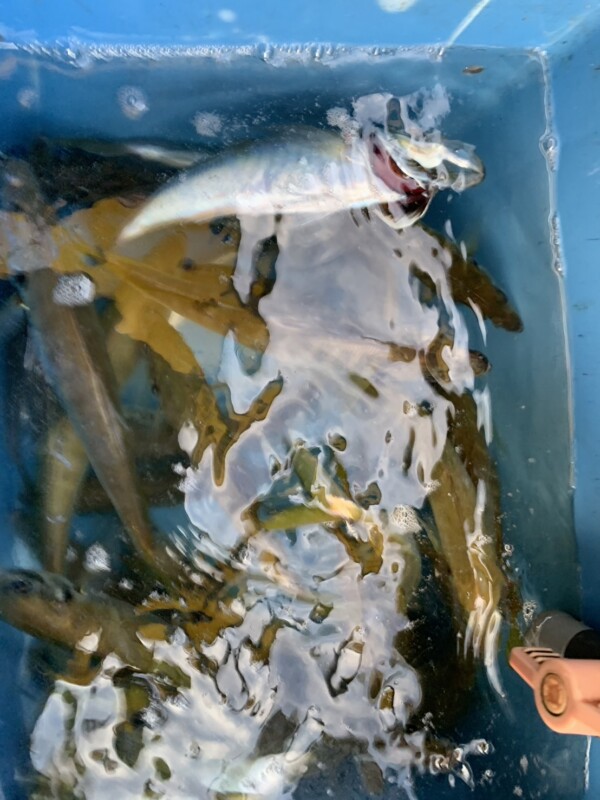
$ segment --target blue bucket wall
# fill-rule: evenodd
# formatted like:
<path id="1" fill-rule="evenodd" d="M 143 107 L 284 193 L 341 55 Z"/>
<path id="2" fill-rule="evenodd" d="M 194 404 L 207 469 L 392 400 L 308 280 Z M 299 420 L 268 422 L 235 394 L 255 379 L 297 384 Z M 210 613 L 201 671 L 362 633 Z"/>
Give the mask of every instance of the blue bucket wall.
<path id="1" fill-rule="evenodd" d="M 0 10 L 0 33 L 7 42 L 60 42 L 77 51 L 79 42 L 86 45 L 188 45 L 212 47 L 319 42 L 388 47 L 440 44 L 446 41 L 474 7 L 481 10 L 457 40 L 460 45 L 526 50 L 536 47 L 547 53 L 554 115 L 560 143 L 558 169 L 554 176 L 565 277 L 567 321 L 570 337 L 575 444 L 575 478 L 574 509 L 583 591 L 583 619 L 600 630 L 600 593 L 596 590 L 600 564 L 600 426 L 595 406 L 600 384 L 600 362 L 597 351 L 600 299 L 600 221 L 600 114 L 594 113 L 600 89 L 600 14 L 585 0 L 540 3 L 535 0 L 509 0 L 474 3 L 469 0 L 417 0 L 413 2 L 397 0 L 328 0 L 327 5 L 317 0 L 261 0 L 256 4 L 240 0 L 163 0 L 107 0 L 103 3 L 81 3 L 76 0 L 22 0 Z M 0 675 L 13 674 L 20 647 L 19 637 L 4 638 L 0 656 Z M 600 795 L 600 745 L 592 744 L 588 799 Z M 0 732 L 4 749 L 23 747 L 23 733 L 15 730 L 10 737 Z M 543 549 L 546 530 L 540 526 L 538 548 Z M 5 498 L 11 489 L 3 476 L 2 494 Z M 518 268 L 527 276 L 528 264 L 525 258 Z M 10 719 L 10 709 L 4 706 L 2 720 Z M 2 758 L 0 764 L 16 763 L 12 758 Z M 10 693 L 2 692 L 4 702 L 10 703 Z M 3 522 L 8 509 L 1 507 Z M 5 127 L 3 137 L 12 138 Z M 20 135 L 31 133 L 20 127 Z"/>

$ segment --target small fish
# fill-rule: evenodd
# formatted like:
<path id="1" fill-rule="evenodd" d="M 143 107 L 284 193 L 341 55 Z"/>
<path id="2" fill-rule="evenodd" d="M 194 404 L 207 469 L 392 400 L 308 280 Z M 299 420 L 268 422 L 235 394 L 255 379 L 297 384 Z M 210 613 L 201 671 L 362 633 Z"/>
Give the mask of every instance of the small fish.
<path id="1" fill-rule="evenodd" d="M 235 759 L 224 765 L 223 761 L 212 762 L 208 760 L 200 762 L 199 768 L 205 775 L 205 783 L 218 797 L 254 798 L 264 800 L 276 800 L 287 796 L 307 770 L 311 759 L 310 748 L 321 738 L 324 724 L 309 711 L 306 719 L 302 722 L 285 751 L 262 756 L 255 759 Z"/>
<path id="2" fill-rule="evenodd" d="M 523 330 L 523 324 L 518 313 L 512 307 L 505 293 L 495 285 L 491 278 L 473 258 L 467 256 L 451 241 L 423 225 L 425 231 L 440 245 L 432 248 L 433 257 L 440 258 L 445 251 L 450 257 L 451 261 L 448 271 L 451 292 L 454 301 L 471 307 L 476 306 L 484 319 L 489 319 L 495 326 L 511 332 L 519 332 Z M 437 296 L 437 289 L 430 275 L 414 265 L 410 271 L 427 291 L 431 300 Z"/>
<path id="3" fill-rule="evenodd" d="M 36 336 L 36 343 L 51 382 L 84 446 L 92 467 L 105 488 L 127 531 L 132 543 L 142 558 L 155 574 L 178 580 L 180 569 L 164 549 L 155 545 L 154 535 L 145 505 L 138 490 L 134 465 L 119 406 L 115 378 L 94 306 L 74 307 L 56 305 L 53 299 L 53 292 L 59 276 L 47 266 L 41 249 L 35 256 L 38 261 L 35 268 L 22 275 L 19 286 L 24 298 Z M 34 174 L 24 161 L 8 161 L 3 177 L 5 198 L 29 214 L 33 232 L 39 231 L 38 240 L 48 236 L 48 211 L 41 197 Z"/>
<path id="4" fill-rule="evenodd" d="M 346 142 L 339 134 L 309 127 L 290 129 L 279 134 L 232 148 L 220 153 L 168 183 L 151 198 L 122 230 L 120 241 L 130 240 L 154 230 L 185 221 L 205 221 L 222 216 L 310 213 L 327 213 L 353 208 L 387 205 L 383 218 L 392 217 L 393 227 L 404 227 L 413 223 L 424 214 L 433 195 L 438 189 L 451 187 L 459 191 L 483 179 L 483 166 L 466 145 L 414 140 L 404 134 L 378 130 Z"/>
<path id="5" fill-rule="evenodd" d="M 432 380 L 443 387 L 450 382 L 450 369 L 444 358 L 444 352 L 446 348 L 453 348 L 454 338 L 450 332 L 440 331 L 425 350 L 418 352 L 424 377 L 430 382 Z M 474 375 L 478 377 L 487 373 L 490 368 L 490 363 L 484 354 L 475 350 L 469 350 L 469 363 Z"/>
<path id="6" fill-rule="evenodd" d="M 42 561 L 44 568 L 53 573 L 63 574 L 74 507 L 89 464 L 84 445 L 66 415 L 49 430 L 45 445 L 45 453 L 43 475 L 43 514 Z"/>
<path id="7" fill-rule="evenodd" d="M 456 602 L 462 609 L 466 622 L 464 638 L 464 653 L 483 660 L 490 683 L 501 697 L 503 693 L 497 669 L 497 650 L 502 617 L 500 606 L 507 593 L 507 579 L 502 569 L 500 556 L 502 531 L 499 516 L 497 480 L 482 434 L 478 429 L 474 403 L 469 403 L 464 409 L 456 408 L 460 418 L 452 426 L 441 457 L 432 472 L 434 487 L 428 498 L 435 521 L 439 538 L 435 545 L 441 549 L 449 567 Z M 463 452 L 462 457 L 457 451 L 458 445 Z"/>
<path id="8" fill-rule="evenodd" d="M 344 548 L 349 559 L 361 566 L 362 575 L 379 572 L 381 567 L 384 537 L 376 519 L 352 497 L 345 470 L 330 447 L 307 447 L 299 445 L 292 449 L 285 467 L 276 475 L 268 492 L 258 498 L 243 512 L 242 517 L 247 527 L 247 536 L 253 536 L 263 532 L 294 529 L 309 525 L 324 525 Z"/>
<path id="9" fill-rule="evenodd" d="M 41 137 L 32 146 L 30 161 L 39 177 L 42 190 L 49 203 L 84 205 L 88 206 L 103 198 L 118 196 L 122 198 L 145 198 L 176 173 L 176 169 L 165 164 L 133 156 L 123 151 L 116 154 L 114 142 L 111 155 L 94 151 L 103 149 L 101 143 L 97 149 L 94 142 L 80 147 L 78 142 L 52 141 Z"/>
<path id="10" fill-rule="evenodd" d="M 83 443 L 68 417 L 63 417 L 49 432 L 45 448 L 44 495 L 43 566 L 51 572 L 64 573 L 65 562 L 68 540 L 75 504 L 89 465 L 89 460 Z M 114 373 L 116 385 L 121 388 L 133 370 L 136 363 L 139 349 L 136 342 L 112 329 L 106 337 L 106 348 Z M 108 312 L 102 322 L 109 325 L 115 316 Z"/>
<path id="11" fill-rule="evenodd" d="M 168 627 L 151 615 L 137 616 L 131 606 L 106 597 L 92 598 L 79 592 L 63 577 L 48 573 L 38 573 L 27 570 L 0 570 L 0 619 L 5 622 L 31 635 L 75 651 L 79 650 L 102 658 L 113 652 L 127 664 L 143 672 L 151 672 L 156 666 L 152 650 L 140 641 L 139 635 L 150 634 L 147 638 L 167 638 Z"/>
<path id="12" fill-rule="evenodd" d="M 58 277 L 52 270 L 42 269 L 28 275 L 23 294 L 37 335 L 36 340 L 50 379 L 67 412 L 95 472 L 105 488 L 133 544 L 148 566 L 160 573 L 163 569 L 174 578 L 177 571 L 175 562 L 161 554 L 155 545 L 152 527 L 138 488 L 130 445 L 120 410 L 114 376 L 93 307 L 73 308 L 55 305 L 51 293 Z"/>
<path id="13" fill-rule="evenodd" d="M 210 151 L 200 151 L 189 148 L 178 148 L 167 145 L 163 145 L 143 139 L 137 140 L 109 141 L 90 139 L 65 139 L 53 143 L 72 149 L 78 150 L 105 158 L 112 158 L 130 155 L 135 156 L 145 161 L 149 161 L 178 169 L 188 168 L 211 156 Z"/>

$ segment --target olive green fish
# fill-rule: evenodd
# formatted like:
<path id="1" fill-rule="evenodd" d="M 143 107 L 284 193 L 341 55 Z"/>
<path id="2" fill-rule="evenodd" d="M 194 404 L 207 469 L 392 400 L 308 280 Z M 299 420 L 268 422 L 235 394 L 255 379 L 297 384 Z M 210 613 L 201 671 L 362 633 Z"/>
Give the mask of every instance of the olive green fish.
<path id="1" fill-rule="evenodd" d="M 133 608 L 124 603 L 108 598 L 92 598 L 79 592 L 64 577 L 48 573 L 39 573 L 27 570 L 0 570 L 0 619 L 28 634 L 69 649 L 101 658 L 113 653 L 127 664 L 143 672 L 151 672 L 157 667 L 151 647 L 144 645 L 139 637 L 145 635 L 149 639 L 166 639 L 169 633 L 168 627 L 151 615 L 136 615 Z"/>
<path id="2" fill-rule="evenodd" d="M 45 265 L 43 247 L 31 256 L 39 262 L 22 274 L 19 286 L 29 311 L 31 323 L 44 367 L 55 390 L 66 410 L 96 474 L 103 485 L 123 523 L 132 543 L 144 561 L 157 576 L 172 581 L 178 580 L 180 568 L 155 541 L 147 510 L 138 488 L 134 465 L 119 404 L 114 373 L 107 352 L 102 331 L 93 305 L 79 306 L 60 305 L 53 297 L 60 277 Z M 46 236 L 50 214 L 41 197 L 34 174 L 24 161 L 12 160 L 6 164 L 3 178 L 5 199 L 29 215 L 33 235 L 38 232 L 38 241 Z M 18 254 L 12 260 L 11 269 L 17 273 L 19 264 Z"/>

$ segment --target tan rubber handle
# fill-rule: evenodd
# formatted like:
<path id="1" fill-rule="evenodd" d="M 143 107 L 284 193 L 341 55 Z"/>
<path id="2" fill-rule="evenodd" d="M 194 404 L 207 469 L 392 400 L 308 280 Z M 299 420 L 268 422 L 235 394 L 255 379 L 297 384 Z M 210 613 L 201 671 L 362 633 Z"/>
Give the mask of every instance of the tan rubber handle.
<path id="1" fill-rule="evenodd" d="M 533 690 L 538 712 L 547 726 L 556 732 L 589 736 L 600 736 L 600 660 L 566 659 L 548 648 L 518 647 L 511 651 L 509 662 L 511 666 Z"/>

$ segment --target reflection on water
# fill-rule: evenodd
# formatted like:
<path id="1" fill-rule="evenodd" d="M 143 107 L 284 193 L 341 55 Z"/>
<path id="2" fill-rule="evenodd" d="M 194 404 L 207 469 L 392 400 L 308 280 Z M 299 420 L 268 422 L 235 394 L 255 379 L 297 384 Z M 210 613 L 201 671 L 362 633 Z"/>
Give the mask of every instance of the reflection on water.
<path id="1" fill-rule="evenodd" d="M 116 196 L 114 163 L 107 159 L 107 197 L 50 215 L 22 161 L 7 164 L 0 236 L 6 280 L 13 281 L 3 313 L 27 349 L 15 368 L 15 416 L 12 447 L 25 479 L 25 510 L 20 526 L 35 570 L 4 571 L 0 576 L 0 616 L 38 639 L 27 649 L 28 668 L 38 687 L 23 698 L 31 724 L 31 775 L 25 780 L 32 797 L 288 797 L 310 775 L 333 773 L 348 755 L 359 765 L 365 794 L 378 794 L 387 780 L 413 797 L 419 773 L 441 774 L 474 787 L 474 756 L 489 757 L 493 748 L 483 735 L 462 743 L 452 733 L 483 678 L 501 704 L 507 701 L 498 668 L 501 630 L 517 636 L 518 591 L 503 567 L 499 485 L 488 449 L 492 434 L 485 348 L 487 321 L 516 334 L 522 324 L 504 295 L 458 244 L 418 224 L 396 230 L 366 208 L 321 215 L 244 216 L 167 228 L 126 244 L 115 244 L 148 189 L 145 171 L 134 192 L 126 180 Z M 69 149 L 61 162 L 31 156 L 43 186 L 54 169 L 67 174 L 90 155 Z M 123 527 L 118 536 L 99 537 L 94 522 L 74 529 L 73 520 L 114 509 Z M 158 525 L 157 508 L 184 506 L 180 525 Z"/>

